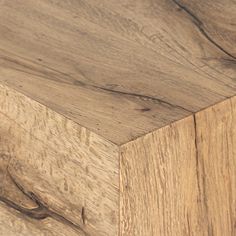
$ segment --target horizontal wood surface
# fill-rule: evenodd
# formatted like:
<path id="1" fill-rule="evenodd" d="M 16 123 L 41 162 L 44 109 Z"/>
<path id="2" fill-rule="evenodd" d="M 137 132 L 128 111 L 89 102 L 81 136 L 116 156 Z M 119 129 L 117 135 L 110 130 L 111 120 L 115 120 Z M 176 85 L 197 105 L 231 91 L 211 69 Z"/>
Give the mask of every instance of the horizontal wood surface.
<path id="1" fill-rule="evenodd" d="M 146 0 L 104 0 L 100 1 L 90 0 L 74 0 L 62 1 L 52 0 L 28 1 L 14 0 L 10 1 L 0 0 L 0 81 L 38 101 L 94 132 L 117 144 L 122 144 L 187 116 L 192 113 L 235 95 L 236 85 L 235 65 L 236 61 L 236 17 L 236 3 L 232 0 L 223 1 L 217 0 L 202 1 L 172 0 L 165 1 L 161 0 L 156 1 Z"/>

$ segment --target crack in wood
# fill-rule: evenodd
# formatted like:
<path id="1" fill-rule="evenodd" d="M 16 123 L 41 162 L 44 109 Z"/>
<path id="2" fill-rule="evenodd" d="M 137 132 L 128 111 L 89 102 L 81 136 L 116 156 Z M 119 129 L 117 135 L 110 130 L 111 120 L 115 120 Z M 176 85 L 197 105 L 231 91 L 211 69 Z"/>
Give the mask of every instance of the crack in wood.
<path id="1" fill-rule="evenodd" d="M 160 103 L 164 106 L 168 106 L 183 110 L 189 113 L 193 113 L 193 111 L 186 108 L 182 106 L 165 101 L 159 98 L 142 94 L 135 93 L 116 90 L 107 88 L 102 86 L 98 86 L 97 84 L 93 83 L 87 83 L 83 81 L 74 78 L 70 75 L 50 67 L 47 67 L 47 69 L 53 71 L 51 72 L 56 72 L 61 75 L 67 77 L 66 81 L 62 78 L 59 78 L 57 75 L 55 79 L 52 75 L 46 77 L 45 73 L 42 77 L 42 71 L 38 70 L 35 71 L 39 73 L 40 74 L 30 72 L 26 70 L 34 71 L 36 68 L 26 64 L 27 63 L 20 63 L 19 61 L 11 59 L 10 58 L 1 56 L 2 59 L 8 61 L 14 65 L 18 65 L 26 69 L 27 70 L 17 68 L 15 67 L 11 67 L 15 70 L 25 73 L 32 74 L 32 75 L 37 76 L 43 79 L 45 79 L 65 84 L 72 84 L 76 86 L 83 87 L 88 89 L 97 91 L 99 90 L 115 94 L 128 96 L 137 98 L 142 100 L 146 100 Z M 89 81 L 93 82 L 88 78 L 87 78 L 81 70 L 80 73 L 84 79 L 88 81 Z M 37 64 L 39 63 L 32 62 L 34 61 L 29 61 L 30 63 L 38 65 Z M 25 59 L 23 60 L 27 61 L 29 60 Z"/>
<path id="2" fill-rule="evenodd" d="M 18 183 L 9 172 L 8 168 L 7 167 L 7 172 L 10 178 L 16 187 L 26 196 L 35 203 L 36 203 L 37 207 L 29 209 L 19 205 L 13 201 L 9 199 L 2 196 L 0 196 L 0 202 L 2 202 L 7 206 L 21 213 L 26 216 L 36 220 L 42 220 L 47 218 L 51 218 L 69 226 L 84 233 L 84 235 L 88 236 L 90 235 L 86 232 L 85 232 L 83 228 L 69 220 L 68 219 L 52 210 L 44 203 L 32 192 L 27 192 L 23 187 L 23 186 Z M 85 219 L 84 206 L 82 209 L 82 219 L 84 225 L 85 223 Z"/>
<path id="3" fill-rule="evenodd" d="M 82 206 L 81 215 L 82 221 L 85 226 L 86 223 L 85 210 L 84 206 L 83 208 Z"/>
<path id="4" fill-rule="evenodd" d="M 190 110 L 178 105 L 170 103 L 161 99 L 155 97 L 133 93 L 121 91 L 110 89 L 102 87 L 91 85 L 90 86 L 95 88 L 98 89 L 109 92 L 113 93 L 117 93 L 117 94 L 130 96 L 138 98 L 144 100 L 148 100 L 155 101 L 163 105 L 165 105 L 176 108 L 183 110 L 190 113 L 192 113 L 194 112 Z"/>
<path id="5" fill-rule="evenodd" d="M 197 133 L 197 127 L 196 116 L 197 115 L 193 114 L 194 128 L 194 133 L 195 137 L 194 135 L 195 149 L 196 163 L 196 167 L 197 181 L 199 193 L 201 192 L 200 183 L 199 168 L 199 155 L 198 148 Z"/>
<path id="6" fill-rule="evenodd" d="M 188 8 L 182 4 L 177 0 L 172 0 L 175 4 L 187 14 L 191 17 L 192 21 L 194 24 L 199 30 L 206 39 L 220 50 L 224 53 L 230 57 L 235 61 L 236 60 L 236 56 L 233 55 L 216 42 L 209 34 L 205 31 L 203 22 Z"/>
<path id="7" fill-rule="evenodd" d="M 208 230 L 209 236 L 213 235 L 209 233 L 210 232 L 212 231 L 212 226 L 209 221 L 208 215 L 208 206 L 206 196 L 207 196 L 206 192 L 205 175 L 206 177 L 204 165 L 203 161 L 202 163 L 202 167 L 200 167 L 199 158 L 199 153 L 198 140 L 197 125 L 196 114 L 193 114 L 194 130 L 195 135 L 194 139 L 195 141 L 195 145 L 196 167 L 196 171 L 197 179 L 198 191 L 201 197 L 202 195 L 203 199 L 204 208 L 206 212 L 206 218 L 208 223 L 207 224 Z M 204 178 L 200 178 L 200 168 L 202 168 Z M 202 185 L 201 184 L 201 179 L 202 181 Z M 201 189 L 201 185 L 202 187 Z"/>

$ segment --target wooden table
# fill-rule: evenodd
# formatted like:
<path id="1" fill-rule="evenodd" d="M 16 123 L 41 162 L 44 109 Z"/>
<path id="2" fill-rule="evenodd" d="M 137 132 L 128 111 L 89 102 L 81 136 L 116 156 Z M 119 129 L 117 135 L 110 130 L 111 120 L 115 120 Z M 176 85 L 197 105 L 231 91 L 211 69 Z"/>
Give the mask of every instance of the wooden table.
<path id="1" fill-rule="evenodd" d="M 232 0 L 92 0 L 25 0 L 0 0 L 0 232 L 0 236 L 63 235 L 117 236 L 236 236 L 236 55 L 236 2 Z"/>

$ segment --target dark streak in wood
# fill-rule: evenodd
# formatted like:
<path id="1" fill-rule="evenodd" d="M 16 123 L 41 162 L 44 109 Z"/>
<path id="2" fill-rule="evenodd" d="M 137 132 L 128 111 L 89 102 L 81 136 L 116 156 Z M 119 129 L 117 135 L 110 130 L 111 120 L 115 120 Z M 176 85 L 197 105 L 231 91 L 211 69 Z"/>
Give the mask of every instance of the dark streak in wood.
<path id="1" fill-rule="evenodd" d="M 21 213 L 26 216 L 36 220 L 42 220 L 47 218 L 50 217 L 77 230 L 82 231 L 86 236 L 90 235 L 84 231 L 79 225 L 75 224 L 74 223 L 63 216 L 53 211 L 44 203 L 32 192 L 27 192 L 23 187 L 23 186 L 18 183 L 13 177 L 10 173 L 11 172 L 7 171 L 9 176 L 16 187 L 26 196 L 31 200 L 37 204 L 39 206 L 36 208 L 30 209 L 23 207 L 19 205 L 13 201 L 6 198 L 2 196 L 0 196 L 0 201 L 4 203 L 9 207 Z M 82 217 L 83 222 L 85 221 L 83 217 L 85 216 Z"/>
<path id="2" fill-rule="evenodd" d="M 208 223 L 207 222 L 208 232 L 209 236 L 213 236 L 212 235 L 210 232 L 213 230 L 209 228 L 212 226 L 209 224 L 208 213 L 208 206 L 206 197 L 207 197 L 206 191 L 205 176 L 206 176 L 205 171 L 204 164 L 202 161 L 200 164 L 199 155 L 198 139 L 197 126 L 197 121 L 195 113 L 193 116 L 194 123 L 195 137 L 195 145 L 196 155 L 195 153 L 196 159 L 196 166 L 197 182 L 199 195 L 203 198 L 203 205 L 205 213 L 206 214 L 205 217 Z M 200 172 L 202 170 L 203 174 L 204 177 L 202 179 Z M 200 169 L 201 167 L 201 170 Z M 202 202 L 202 199 L 201 200 Z"/>
<path id="3" fill-rule="evenodd" d="M 193 118 L 194 123 L 195 139 L 195 150 L 196 154 L 195 152 L 196 160 L 196 167 L 197 181 L 199 193 L 201 193 L 200 183 L 199 168 L 199 157 L 198 148 L 197 133 L 197 128 L 196 117 L 194 113 Z"/>
<path id="4" fill-rule="evenodd" d="M 84 225 L 85 225 L 86 221 L 85 213 L 85 209 L 86 208 L 82 207 L 81 212 L 81 218 Z"/>
<path id="5" fill-rule="evenodd" d="M 38 76 L 44 79 L 46 79 L 54 81 L 60 83 L 68 84 L 72 84 L 78 86 L 93 90 L 94 89 L 98 91 L 100 90 L 111 93 L 127 96 L 134 97 L 142 100 L 146 100 L 150 101 L 157 102 L 165 106 L 175 107 L 176 108 L 190 113 L 194 112 L 190 110 L 178 105 L 168 102 L 156 97 L 149 96 L 142 94 L 128 92 L 116 90 L 96 85 L 97 84 L 90 84 L 80 80 L 76 79 L 69 75 L 59 71 L 60 70 L 55 70 L 52 68 L 47 67 L 47 69 L 52 70 L 50 71 L 56 72 L 62 75 L 67 77 L 67 80 L 61 79 L 57 76 L 54 78 L 52 75 L 48 76 L 45 75 L 46 72 L 44 70 L 44 74 L 40 71 L 35 71 L 40 73 L 41 74 L 32 73 L 32 75 Z M 24 63 L 19 63 L 18 61 L 9 59 L 4 57 L 3 59 L 8 61 L 16 65 L 18 65 L 30 70 L 34 71 L 35 69 L 35 68 Z M 20 69 L 13 67 L 15 68 L 12 69 L 17 70 L 22 72 L 31 74 L 31 72 Z M 85 75 L 81 75 L 87 80 L 89 80 L 83 76 Z M 40 75 L 43 74 L 43 76 Z"/>
<path id="6" fill-rule="evenodd" d="M 97 86 L 92 86 L 92 87 L 109 92 L 118 94 L 123 95 L 131 96 L 134 97 L 144 100 L 151 100 L 155 102 L 159 102 L 158 103 L 172 107 L 173 107 L 183 110 L 187 112 L 192 113 L 192 111 L 185 108 L 181 106 L 173 104 L 158 98 L 145 95 L 141 95 L 141 94 L 125 92 L 111 89 L 106 88 Z"/>
<path id="7" fill-rule="evenodd" d="M 205 31 L 203 22 L 189 9 L 178 1 L 179 0 L 172 0 L 177 6 L 190 16 L 193 21 L 194 24 L 199 30 L 205 38 L 220 50 L 230 57 L 234 60 L 236 60 L 236 57 L 226 50 L 220 45 Z"/>

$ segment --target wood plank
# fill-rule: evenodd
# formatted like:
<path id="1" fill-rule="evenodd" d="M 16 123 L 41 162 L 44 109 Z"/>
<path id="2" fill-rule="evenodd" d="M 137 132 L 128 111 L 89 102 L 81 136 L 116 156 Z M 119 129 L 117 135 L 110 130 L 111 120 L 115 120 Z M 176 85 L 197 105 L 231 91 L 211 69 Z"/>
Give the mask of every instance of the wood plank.
<path id="1" fill-rule="evenodd" d="M 196 114 L 196 118 L 198 157 L 198 170 L 202 200 L 205 205 L 206 215 L 205 219 L 209 226 L 208 235 L 217 236 L 225 235 L 234 236 L 236 233 L 236 229 L 235 225 L 236 221 L 236 97 L 228 100 Z"/>
<path id="2" fill-rule="evenodd" d="M 3 168 L 8 168 L 13 178 L 28 192 L 32 192 L 54 211 L 84 230 L 89 235 L 116 235 L 118 232 L 118 200 L 119 194 L 118 165 L 119 161 L 118 156 L 118 147 L 72 122 L 38 103 L 10 89 L 0 86 L 0 107 L 1 111 L 0 116 L 0 155 L 4 157 Z M 7 197 L 12 197 L 16 202 L 19 189 L 15 194 L 6 186 Z"/>
<path id="3" fill-rule="evenodd" d="M 51 0 L 26 0 L 23 5 L 21 0 L 0 0 L 0 233 L 11 235 L 43 234 L 105 236 L 170 236 L 174 235 L 235 236 L 236 214 L 236 148 L 236 117 L 236 7 L 235 0 L 210 0 L 206 1 L 180 0 L 69 0 L 65 1 Z"/>
<path id="4" fill-rule="evenodd" d="M 236 133 L 236 96 L 200 112 L 195 115 L 156 131 L 121 147 L 121 174 L 120 185 L 121 205 L 120 209 L 121 219 L 121 235 L 208 235 L 215 236 L 226 235 L 235 236 L 236 208 L 236 149 L 235 145 Z"/>
<path id="5" fill-rule="evenodd" d="M 235 5 L 233 0 L 227 0 L 227 4 L 213 1 L 203 2 L 169 0 L 171 1 L 131 0 L 105 0 L 98 2 L 94 0 L 79 1 L 73 0 L 64 1 L 48 0 L 37 1 L 27 0 L 24 4 L 19 0 L 6 1 L 2 0 L 0 10 L 0 82 L 5 84 L 21 92 L 94 132 L 115 143 L 120 145 L 185 117 L 192 113 L 200 110 L 236 94 L 235 65 Z"/>
<path id="6" fill-rule="evenodd" d="M 146 235 L 165 236 L 175 235 L 177 236 L 188 235 L 207 235 L 204 217 L 204 209 L 200 201 L 198 188 L 196 162 L 195 133 L 192 116 L 183 120 L 149 134 L 125 145 L 121 147 L 121 176 L 120 180 L 121 190 L 120 189 L 121 203 L 120 211 L 121 219 L 121 236 L 131 235 L 140 236 Z"/>

